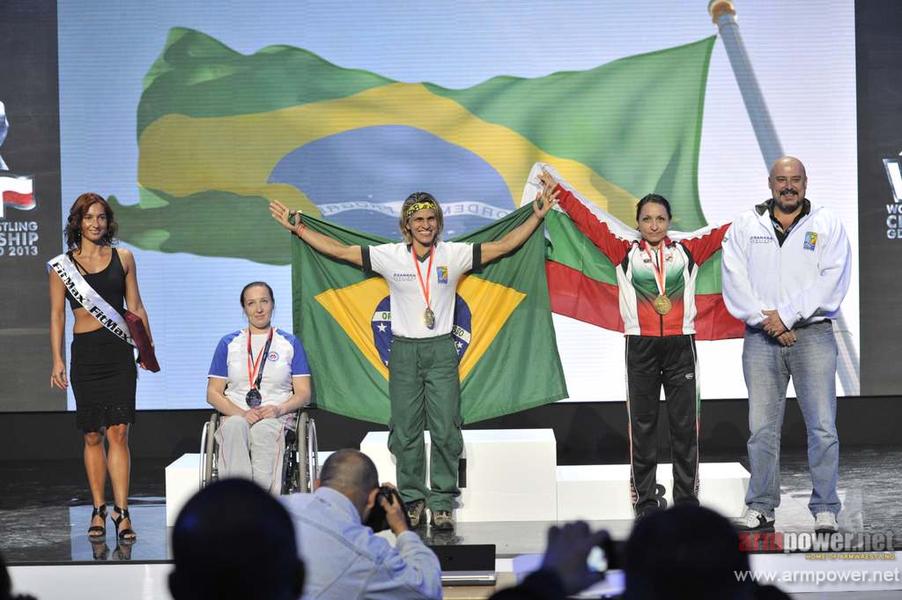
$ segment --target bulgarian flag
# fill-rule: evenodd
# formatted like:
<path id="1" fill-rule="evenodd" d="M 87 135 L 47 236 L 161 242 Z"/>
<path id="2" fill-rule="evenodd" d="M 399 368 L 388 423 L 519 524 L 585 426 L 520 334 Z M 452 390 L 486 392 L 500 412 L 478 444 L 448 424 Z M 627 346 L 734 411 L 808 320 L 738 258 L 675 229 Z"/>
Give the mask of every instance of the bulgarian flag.
<path id="1" fill-rule="evenodd" d="M 556 313 L 605 328 L 623 332 L 624 326 L 620 315 L 618 285 L 615 271 L 617 267 L 587 238 L 583 235 L 559 206 L 546 216 L 547 239 L 546 252 L 546 272 L 552 311 Z M 696 286 L 696 338 L 700 341 L 743 337 L 744 324 L 730 315 L 725 306 L 721 293 L 721 251 L 719 250 L 700 266 Z M 622 239 L 638 241 L 641 237 L 636 229 L 627 225 L 588 200 L 562 178 L 551 165 L 537 163 L 533 168 L 522 195 L 522 202 L 530 201 L 542 187 L 537 177 L 541 170 L 548 170 L 560 184 L 577 198 L 601 221 L 607 224 L 611 232 Z M 712 228 L 705 227 L 692 232 L 668 231 L 669 238 L 676 241 L 692 237 L 699 237 Z"/>

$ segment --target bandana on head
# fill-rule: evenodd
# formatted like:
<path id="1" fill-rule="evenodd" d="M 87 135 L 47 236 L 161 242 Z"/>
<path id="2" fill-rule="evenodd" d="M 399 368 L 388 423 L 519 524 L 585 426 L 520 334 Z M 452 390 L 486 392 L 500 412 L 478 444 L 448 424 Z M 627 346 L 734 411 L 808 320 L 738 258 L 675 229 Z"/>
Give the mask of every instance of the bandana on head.
<path id="1" fill-rule="evenodd" d="M 408 218 L 413 215 L 417 211 L 425 209 L 429 209 L 436 210 L 437 208 L 436 203 L 426 200 L 428 201 L 423 201 L 417 202 L 408 207 L 405 214 L 405 218 Z"/>

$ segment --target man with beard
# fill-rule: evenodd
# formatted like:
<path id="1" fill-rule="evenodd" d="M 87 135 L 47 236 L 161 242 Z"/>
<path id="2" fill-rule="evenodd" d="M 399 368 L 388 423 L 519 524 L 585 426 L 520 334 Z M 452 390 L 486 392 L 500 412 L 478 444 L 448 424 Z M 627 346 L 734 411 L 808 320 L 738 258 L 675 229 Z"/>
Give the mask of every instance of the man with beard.
<path id="1" fill-rule="evenodd" d="M 820 533 L 837 531 L 836 515 L 841 507 L 837 492 L 839 445 L 835 424 L 836 404 L 835 380 L 837 351 L 832 322 L 848 289 L 850 276 L 850 246 L 841 222 L 833 212 L 806 199 L 807 177 L 803 163 L 789 156 L 778 159 L 771 168 L 769 182 L 772 198 L 738 217 L 723 240 L 723 296 L 729 312 L 746 323 L 742 362 L 748 392 L 750 437 L 747 443 L 751 476 L 746 498 L 747 509 L 737 527 L 744 530 L 773 530 L 775 508 L 780 502 L 779 466 L 780 440 L 788 381 L 792 378 L 807 430 L 809 465 L 813 487 L 808 507 L 815 519 L 815 531 Z"/>

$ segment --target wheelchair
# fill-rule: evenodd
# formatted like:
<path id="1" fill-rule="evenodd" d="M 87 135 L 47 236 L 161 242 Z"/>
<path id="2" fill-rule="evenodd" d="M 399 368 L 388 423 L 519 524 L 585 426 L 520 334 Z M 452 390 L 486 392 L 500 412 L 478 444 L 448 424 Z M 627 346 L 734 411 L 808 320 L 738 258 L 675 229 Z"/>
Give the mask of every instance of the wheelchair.
<path id="1" fill-rule="evenodd" d="M 285 432 L 285 444 L 282 464 L 281 495 L 301 492 L 311 492 L 319 469 L 318 449 L 315 422 L 312 416 L 310 407 L 305 407 L 295 413 L 295 425 L 294 430 L 287 428 Z M 218 479 L 218 445 L 215 434 L 222 418 L 221 413 L 215 412 L 204 425 L 202 431 L 200 449 L 201 459 L 199 463 L 199 490 Z"/>

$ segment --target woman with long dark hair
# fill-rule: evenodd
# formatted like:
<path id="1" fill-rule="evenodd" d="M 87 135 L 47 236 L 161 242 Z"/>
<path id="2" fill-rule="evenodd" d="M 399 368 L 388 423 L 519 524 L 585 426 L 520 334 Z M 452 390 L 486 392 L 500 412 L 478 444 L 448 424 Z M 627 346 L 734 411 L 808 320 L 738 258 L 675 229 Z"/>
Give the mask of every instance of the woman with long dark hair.
<path id="1" fill-rule="evenodd" d="M 148 318 L 139 293 L 134 255 L 128 250 L 113 248 L 117 227 L 111 206 L 98 194 L 86 193 L 79 196 L 71 208 L 65 230 L 68 252 L 50 261 L 49 285 L 51 310 L 50 319 L 50 338 L 53 365 L 50 380 L 51 387 L 66 389 L 71 381 L 76 402 L 76 422 L 84 437 L 84 460 L 93 506 L 88 536 L 98 538 L 105 535 L 106 506 L 105 487 L 107 472 L 110 478 L 114 502 L 112 518 L 120 541 L 128 542 L 136 540 L 128 508 L 130 457 L 128 442 L 129 425 L 134 422 L 135 410 L 136 369 L 133 349 L 122 326 L 125 307 L 140 318 L 150 337 Z M 73 334 L 70 356 L 70 370 L 68 378 L 62 349 L 65 325 L 65 304 L 68 299 L 74 317 Z"/>

